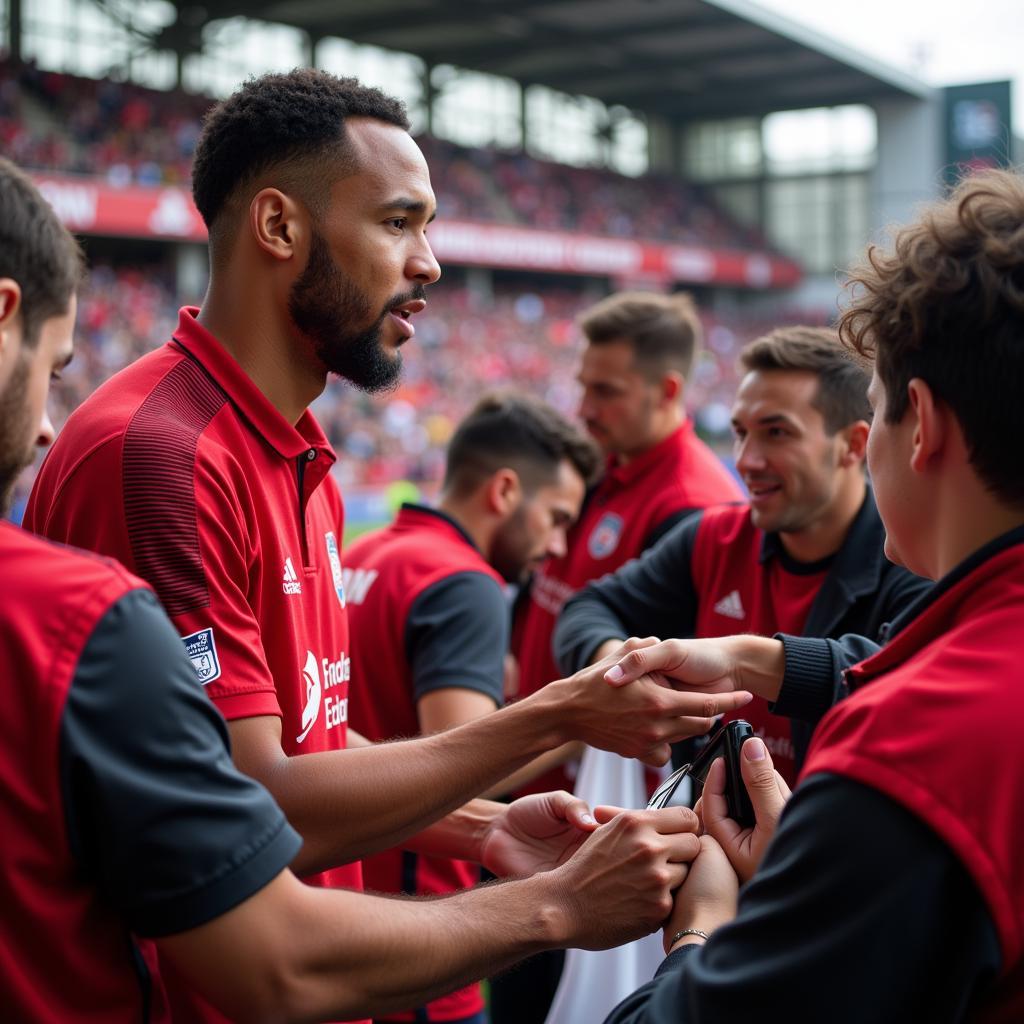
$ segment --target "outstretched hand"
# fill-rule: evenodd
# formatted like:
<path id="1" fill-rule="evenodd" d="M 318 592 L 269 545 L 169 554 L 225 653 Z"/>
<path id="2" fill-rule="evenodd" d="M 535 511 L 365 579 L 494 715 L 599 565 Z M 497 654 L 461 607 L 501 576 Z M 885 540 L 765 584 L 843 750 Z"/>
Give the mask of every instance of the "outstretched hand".
<path id="1" fill-rule="evenodd" d="M 605 676 L 609 669 L 627 656 L 633 658 L 664 647 L 653 638 L 640 640 L 634 638 L 606 657 L 568 678 L 549 685 L 540 693 L 559 701 L 570 738 L 584 741 L 596 747 L 659 766 L 668 762 L 671 742 L 708 732 L 717 716 L 744 706 L 752 699 L 752 694 L 744 691 L 707 693 L 678 692 L 666 686 L 663 679 L 654 673 L 631 677 L 628 684 L 608 686 Z"/>
<path id="2" fill-rule="evenodd" d="M 740 689 L 737 668 L 726 646 L 718 639 L 679 640 L 672 639 L 635 648 L 620 658 L 605 673 L 605 681 L 614 686 L 622 686 L 644 676 L 662 675 L 671 683 L 677 682 L 710 693 L 724 693 Z"/>
<path id="3" fill-rule="evenodd" d="M 721 845 L 741 882 L 746 882 L 754 874 L 775 831 L 779 817 L 791 794 L 788 785 L 775 769 L 764 741 L 755 736 L 745 741 L 740 750 L 740 762 L 742 777 L 751 800 L 755 816 L 755 825 L 751 828 L 745 828 L 728 816 L 725 793 L 726 775 L 724 759 L 719 757 L 710 768 L 699 805 L 699 809 L 705 830 Z"/>
<path id="4" fill-rule="evenodd" d="M 481 861 L 486 868 L 497 876 L 525 876 L 552 869 L 566 862 L 599 825 L 586 802 L 564 791 L 528 795 L 515 801 L 489 822 L 481 844 Z"/>
<path id="5" fill-rule="evenodd" d="M 707 694 L 746 690 L 772 701 L 777 700 L 785 674 L 785 646 L 780 640 L 767 637 L 737 635 L 728 637 L 685 640 L 675 639 L 635 648 L 623 656 L 605 674 L 605 681 L 614 686 L 622 686 L 644 676 L 650 675 L 661 679 L 674 688 Z"/>

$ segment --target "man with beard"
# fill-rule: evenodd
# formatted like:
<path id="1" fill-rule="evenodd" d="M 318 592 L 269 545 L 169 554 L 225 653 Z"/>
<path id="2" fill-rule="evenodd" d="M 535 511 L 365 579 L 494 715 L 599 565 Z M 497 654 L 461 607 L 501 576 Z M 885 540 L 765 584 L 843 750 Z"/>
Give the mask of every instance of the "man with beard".
<path id="1" fill-rule="evenodd" d="M 683 518 L 706 506 L 742 498 L 739 486 L 715 454 L 697 437 L 684 405 L 685 386 L 700 344 L 701 323 L 690 296 L 624 291 L 603 299 L 580 316 L 580 328 L 587 341 L 577 377 L 581 386 L 579 417 L 608 458 L 602 478 L 587 496 L 581 516 L 569 535 L 566 553 L 545 560 L 534 573 L 527 597 L 518 612 L 513 648 L 519 662 L 519 694 L 529 695 L 558 675 L 552 651 L 553 630 L 565 601 L 581 588 L 640 555 Z M 572 786 L 561 767 L 539 777 L 534 787 Z M 520 1024 L 526 1012 L 518 1003 L 510 1015 Z"/>
<path id="2" fill-rule="evenodd" d="M 834 702 L 833 689 L 819 686 L 821 648 L 817 638 L 857 634 L 876 640 L 883 628 L 929 585 L 883 557 L 884 531 L 863 468 L 871 412 L 867 396 L 868 374 L 847 355 L 833 330 L 793 327 L 779 329 L 749 344 L 739 356 L 744 372 L 732 410 L 736 465 L 750 493 L 750 503 L 709 509 L 675 528 L 643 557 L 593 585 L 568 603 L 556 629 L 555 644 L 561 665 L 583 665 L 610 652 L 614 637 L 642 629 L 645 634 L 705 637 L 784 634 L 787 679 L 771 704 L 758 699 L 742 712 L 764 739 L 779 772 L 793 785 L 814 724 Z"/>
<path id="3" fill-rule="evenodd" d="M 520 697 L 534 693 L 558 675 L 551 647 L 555 624 L 565 601 L 579 589 L 636 558 L 684 517 L 709 505 L 742 498 L 739 486 L 718 458 L 696 434 L 684 406 L 685 387 L 700 343 L 701 323 L 693 301 L 685 294 L 668 295 L 632 291 L 613 294 L 582 313 L 579 326 L 587 342 L 577 375 L 581 388 L 579 417 L 607 457 L 604 475 L 587 496 L 580 518 L 568 537 L 566 553 L 546 559 L 534 573 L 528 593 L 518 608 L 512 648 L 518 660 Z M 496 1024 L 543 1024 L 561 975 L 561 953 L 535 958 L 512 974 L 492 980 L 492 1017 Z M 520 792 L 574 787 L 562 762 L 573 762 L 583 752 L 577 744 L 541 757 L 535 768 L 542 769 Z"/>
<path id="4" fill-rule="evenodd" d="M 435 207 L 425 161 L 410 136 L 402 105 L 373 90 L 312 70 L 253 79 L 208 114 L 194 160 L 193 194 L 210 234 L 211 278 L 202 310 L 184 309 L 172 340 L 107 381 L 69 420 L 40 473 L 26 513 L 27 526 L 50 537 L 116 557 L 153 586 L 180 634 L 202 685 L 228 722 L 235 763 L 269 789 L 305 842 L 292 867 L 320 885 L 359 887 L 359 857 L 416 836 L 420 848 L 479 860 L 481 838 L 518 814 L 493 803 L 461 805 L 542 751 L 576 739 L 654 761 L 667 759 L 666 742 L 700 729 L 708 715 L 747 703 L 749 694 L 720 703 L 667 691 L 650 679 L 617 695 L 588 674 L 557 682 L 525 707 L 511 708 L 438 737 L 411 742 L 346 751 L 350 659 L 340 550 L 344 508 L 329 469 L 336 458 L 308 407 L 334 371 L 365 388 L 380 388 L 397 379 L 400 347 L 414 334 L 410 318 L 424 307 L 424 288 L 440 275 L 424 232 Z M 528 830 L 564 827 L 564 804 L 552 801 L 528 823 Z M 182 1019 L 198 1018 L 203 1011 L 185 1004 Z"/>
<path id="5" fill-rule="evenodd" d="M 344 574 L 352 646 L 351 725 L 371 741 L 436 732 L 495 711 L 503 703 L 503 680 L 510 621 L 504 585 L 519 582 L 543 557 L 564 555 L 567 530 L 578 514 L 585 487 L 597 468 L 598 454 L 592 443 L 546 404 L 526 396 L 500 392 L 483 398 L 458 426 L 449 445 L 443 488 L 437 508 L 405 504 L 390 527 L 360 538 L 346 551 Z M 419 855 L 416 851 L 392 849 L 363 861 L 364 879 L 369 890 L 420 895 L 458 891 L 479 881 L 479 868 L 464 861 Z M 385 1018 L 393 1021 L 432 1020 L 478 1024 L 485 1008 L 478 983 L 422 1007 Z"/>
<path id="6" fill-rule="evenodd" d="M 750 1019 L 798 1024 L 925 1021 L 935 1024 L 1024 1021 L 1024 814 L 1024 749 L 1019 741 L 1024 712 L 1020 643 L 1024 620 L 1024 467 L 1018 445 L 1024 426 L 1024 180 L 1019 173 L 988 169 L 968 175 L 949 196 L 925 208 L 884 247 L 872 246 L 850 273 L 849 302 L 839 324 L 843 339 L 875 364 L 869 394 L 874 411 L 867 456 L 890 558 L 936 583 L 894 622 L 889 641 L 857 665 L 837 646 L 821 673 L 845 670 L 850 695 L 830 710 L 817 729 L 799 785 L 783 811 L 764 748 L 756 739 L 743 744 L 743 772 L 755 807 L 768 811 L 751 831 L 725 819 L 724 771 L 709 774 L 705 822 L 722 847 L 706 836 L 664 932 L 668 957 L 655 979 L 620 1004 L 607 1024 L 725 1024 Z M 734 659 L 735 645 L 716 640 L 670 641 L 625 660 L 623 679 L 640 659 L 683 681 L 731 685 L 738 675 L 772 668 Z"/>
<path id="7" fill-rule="evenodd" d="M 233 1019 L 278 1021 L 344 1018 L 408 1005 L 557 943 L 612 944 L 660 922 L 696 848 L 686 815 L 620 815 L 590 838 L 567 824 L 551 833 L 552 809 L 578 821 L 582 808 L 566 794 L 534 802 L 535 826 L 516 833 L 477 801 L 480 853 L 504 873 L 537 874 L 431 903 L 304 887 L 286 867 L 302 843 L 266 791 L 232 765 L 225 722 L 202 693 L 194 667 L 148 585 L 109 559 L 47 542 L 0 519 L 4 596 L 0 606 L 0 830 L 0 999 L 5 1019 L 55 1022 L 168 1020 L 163 993 L 146 968 L 156 952 Z M 70 359 L 81 251 L 34 186 L 7 161 L 0 162 L 0 517 L 18 473 L 53 436 L 45 410 L 49 383 Z M 535 836 L 537 823 L 548 825 L 548 840 Z M 523 721 L 518 742 L 538 724 Z"/>

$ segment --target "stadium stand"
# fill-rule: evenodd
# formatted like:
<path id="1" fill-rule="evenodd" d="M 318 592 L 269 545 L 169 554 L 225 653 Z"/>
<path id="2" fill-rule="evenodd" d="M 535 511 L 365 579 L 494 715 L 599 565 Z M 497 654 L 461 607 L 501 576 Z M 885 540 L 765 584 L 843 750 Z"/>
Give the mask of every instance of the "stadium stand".
<path id="1" fill-rule="evenodd" d="M 404 379 L 397 392 L 375 398 L 363 395 L 334 379 L 313 407 L 339 457 L 336 471 L 348 494 L 353 486 L 380 487 L 399 479 L 432 487 L 442 476 L 445 447 L 455 423 L 464 415 L 482 389 L 508 382 L 532 391 L 572 416 L 578 396 L 574 378 L 581 339 L 573 321 L 577 313 L 592 302 L 592 295 L 553 285 L 531 291 L 506 285 L 484 304 L 463 283 L 443 282 L 431 291 L 428 309 L 418 317 L 416 338 L 406 351 Z M 80 298 L 76 355 L 52 393 L 51 415 L 58 429 L 77 405 L 110 375 L 169 337 L 177 322 L 178 300 L 170 271 L 94 264 Z M 735 356 L 741 346 L 774 323 L 746 317 L 731 319 L 704 314 L 705 345 L 688 390 L 689 406 L 703 432 L 726 449 L 728 441 L 728 408 L 736 385 Z M 15 517 L 34 479 L 31 471 L 23 476 L 15 502 Z"/>
<path id="2" fill-rule="evenodd" d="M 595 292 L 573 278 L 536 276 L 526 285 L 495 280 L 494 294 L 482 297 L 467 285 L 461 271 L 453 270 L 431 291 L 428 311 L 417 318 L 416 342 L 408 349 L 403 383 L 396 393 L 376 398 L 360 395 L 334 380 L 314 407 L 340 457 L 336 472 L 349 495 L 404 479 L 431 488 L 441 477 L 444 449 L 451 431 L 483 387 L 511 383 L 529 389 L 569 415 L 576 409 L 575 371 L 580 340 L 573 321 L 577 313 L 594 301 Z M 729 219 L 699 188 L 681 180 L 653 176 L 630 178 L 603 170 L 576 168 L 495 150 L 467 149 L 430 136 L 418 140 L 430 163 L 441 219 L 515 225 L 595 236 L 654 240 L 760 252 L 769 250 L 760 234 Z M 0 63 L 0 145 L 8 156 L 26 169 L 83 175 L 117 188 L 129 186 L 187 185 L 194 146 L 209 99 L 179 91 L 160 92 L 129 83 L 81 78 L 8 61 Z M 108 246 L 94 263 L 80 302 L 78 354 L 52 397 L 52 415 L 58 428 L 81 401 L 114 372 L 168 338 L 177 321 L 178 297 L 170 262 L 140 267 Z M 705 316 L 706 350 L 698 362 L 687 395 L 702 432 L 727 448 L 728 408 L 735 385 L 734 356 L 743 343 L 774 323 L 737 315 L 733 318 Z M 31 471 L 21 479 L 13 510 L 16 519 L 33 480 Z"/>
<path id="3" fill-rule="evenodd" d="M 537 228 L 765 251 L 770 247 L 760 233 L 736 223 L 720 210 L 704 190 L 678 179 L 654 176 L 636 179 L 601 170 L 572 167 L 492 150 L 468 149 L 428 136 L 419 139 L 431 167 L 441 217 L 525 225 Z M 202 116 L 212 100 L 178 91 L 162 92 L 127 83 L 81 78 L 8 63 L 0 67 L 0 143 L 9 157 L 28 170 L 69 172 L 99 177 L 114 185 L 186 184 Z"/>

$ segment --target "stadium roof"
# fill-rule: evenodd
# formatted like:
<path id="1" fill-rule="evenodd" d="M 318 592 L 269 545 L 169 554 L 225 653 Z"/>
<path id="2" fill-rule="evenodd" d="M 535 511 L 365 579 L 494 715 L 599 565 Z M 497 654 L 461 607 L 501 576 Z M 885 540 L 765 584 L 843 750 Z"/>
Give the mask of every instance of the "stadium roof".
<path id="1" fill-rule="evenodd" d="M 429 65 L 448 64 L 509 77 L 525 84 L 540 84 L 679 121 L 760 114 L 776 110 L 870 101 L 893 95 L 924 97 L 932 91 L 926 84 L 746 0 L 498 0 L 202 0 L 206 20 L 238 16 L 256 17 L 301 28 L 315 37 L 333 36 L 417 55 Z M 193 0 L 174 0 L 185 22 L 197 11 Z"/>

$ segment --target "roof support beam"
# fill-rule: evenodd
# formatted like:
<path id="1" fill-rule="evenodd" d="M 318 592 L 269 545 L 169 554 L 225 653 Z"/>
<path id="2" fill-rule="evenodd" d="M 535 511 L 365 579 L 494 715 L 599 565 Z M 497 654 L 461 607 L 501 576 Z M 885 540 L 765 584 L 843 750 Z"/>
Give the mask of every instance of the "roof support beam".
<path id="1" fill-rule="evenodd" d="M 21 0 L 9 0 L 8 11 L 8 53 L 11 61 L 16 63 L 21 61 L 23 52 L 22 45 L 23 25 Z"/>

